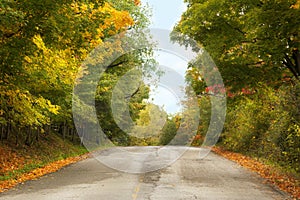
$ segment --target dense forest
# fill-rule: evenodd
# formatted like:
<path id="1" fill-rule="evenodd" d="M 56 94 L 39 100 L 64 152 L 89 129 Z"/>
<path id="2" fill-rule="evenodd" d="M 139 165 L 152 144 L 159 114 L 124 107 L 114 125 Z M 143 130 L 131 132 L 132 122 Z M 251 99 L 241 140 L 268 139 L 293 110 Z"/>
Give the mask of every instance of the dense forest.
<path id="1" fill-rule="evenodd" d="M 190 39 L 196 40 L 212 57 L 222 75 L 227 92 L 227 115 L 224 130 L 218 143 L 228 149 L 261 158 L 270 162 L 278 164 L 299 173 L 300 153 L 300 79 L 300 18 L 299 1 L 295 0 L 264 1 L 256 0 L 227 1 L 205 0 L 186 0 L 188 9 L 184 12 L 180 21 L 174 29 L 173 39 L 184 45 L 189 43 Z M 198 144 L 204 136 L 209 126 L 210 95 L 214 95 L 218 87 L 214 86 L 207 87 L 203 82 L 199 81 L 202 71 L 191 65 L 187 75 L 187 79 L 199 96 L 199 102 L 202 113 L 202 122 L 199 127 Z"/>
<path id="2" fill-rule="evenodd" d="M 74 126 L 72 112 L 72 95 L 77 75 L 82 69 L 81 64 L 92 50 L 103 42 L 107 38 L 130 29 L 138 30 L 146 27 L 148 22 L 145 11 L 139 5 L 139 1 L 104 1 L 100 0 L 82 1 L 6 1 L 1 1 L 1 22 L 0 26 L 1 42 L 1 72 L 0 125 L 1 129 L 0 140 L 8 140 L 17 144 L 25 144 L 29 146 L 38 142 L 39 137 L 50 132 L 55 132 L 63 137 L 74 141 L 79 139 Z M 97 105 L 100 121 L 105 121 L 104 127 L 110 127 L 108 135 L 110 140 L 120 133 L 120 130 L 114 129 L 110 117 L 102 114 L 109 113 L 108 106 L 110 95 L 110 91 L 118 78 L 128 70 L 146 62 L 151 50 L 144 49 L 121 57 L 109 66 L 107 71 L 100 81 L 96 96 Z M 143 98 L 148 92 L 148 88 L 141 86 L 139 91 L 135 98 L 131 98 L 132 113 L 137 113 Z"/>
<path id="3" fill-rule="evenodd" d="M 144 76 L 151 76 L 156 69 L 156 62 L 152 56 L 154 45 L 147 37 L 148 33 L 144 31 L 149 25 L 149 11 L 136 0 L 80 0 L 76 1 L 70 0 L 1 0 L 0 5 L 0 33 L 1 39 L 0 60 L 0 141 L 11 145 L 32 147 L 37 144 L 50 133 L 77 144 L 87 141 L 101 145 L 102 138 L 97 135 L 85 134 L 90 124 L 99 123 L 106 137 L 116 145 L 167 145 L 174 138 L 181 122 L 187 126 L 192 119 L 184 118 L 184 113 L 170 115 L 160 107 L 145 101 L 149 97 L 150 87 L 133 78 L 126 85 L 127 89 L 138 84 L 138 89 L 127 96 L 130 116 L 138 126 L 133 128 L 124 118 L 115 119 L 111 107 L 112 93 L 120 78 L 133 69 L 139 69 Z M 187 8 L 171 34 L 172 41 L 189 46 L 191 38 L 210 54 L 220 72 L 226 88 L 227 106 L 227 115 L 224 129 L 217 143 L 229 150 L 239 152 L 263 159 L 285 168 L 292 172 L 300 173 L 300 23 L 300 0 L 240 0 L 236 1 L 220 0 L 185 0 Z M 201 78 L 205 72 L 190 62 L 186 75 L 186 82 L 190 84 L 197 95 L 197 99 L 201 113 L 201 120 L 196 134 L 190 140 L 188 135 L 183 135 L 178 140 L 188 141 L 194 146 L 201 146 L 207 133 L 211 116 L 211 99 L 218 91 L 218 85 L 208 86 Z M 95 67 L 100 63 L 82 65 L 94 49 L 104 44 L 106 51 L 97 55 L 97 60 L 102 60 L 116 52 L 116 46 L 110 46 L 108 39 L 125 32 L 132 32 L 138 35 L 130 43 L 144 43 L 144 48 L 126 53 L 107 65 L 99 82 L 91 83 L 89 75 L 97 72 Z M 82 93 L 74 95 L 73 90 L 79 83 L 83 88 L 96 83 L 96 93 Z M 74 127 L 74 101 L 81 106 L 76 117 L 79 122 L 86 122 Z M 88 118 L 95 105 L 98 122 Z M 96 102 L 86 102 L 81 100 L 93 94 Z M 131 134 L 120 128 L 119 124 L 129 127 Z M 120 52 L 125 50 L 118 46 Z M 162 131 L 157 129 L 163 125 Z M 164 123 L 158 120 L 164 118 Z M 147 129 L 141 127 L 148 125 Z"/>

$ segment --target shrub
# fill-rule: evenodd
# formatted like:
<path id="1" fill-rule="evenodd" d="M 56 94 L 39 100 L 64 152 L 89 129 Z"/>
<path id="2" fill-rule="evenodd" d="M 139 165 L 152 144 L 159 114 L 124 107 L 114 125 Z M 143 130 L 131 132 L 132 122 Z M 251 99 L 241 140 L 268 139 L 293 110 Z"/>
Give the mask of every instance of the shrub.
<path id="1" fill-rule="evenodd" d="M 300 172 L 299 166 L 300 144 L 300 121 L 299 112 L 300 100 L 299 95 L 300 93 L 299 84 L 294 85 L 286 85 L 276 90 L 267 86 L 261 85 L 254 94 L 235 98 L 231 103 L 229 107 L 224 132 L 222 136 L 222 143 L 227 149 L 252 155 L 270 160 L 294 171 Z"/>

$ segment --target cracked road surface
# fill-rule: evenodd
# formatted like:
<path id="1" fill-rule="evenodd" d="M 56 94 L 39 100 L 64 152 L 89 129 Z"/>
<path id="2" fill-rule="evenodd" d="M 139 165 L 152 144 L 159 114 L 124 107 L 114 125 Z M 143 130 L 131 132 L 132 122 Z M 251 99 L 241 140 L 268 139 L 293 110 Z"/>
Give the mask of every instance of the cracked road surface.
<path id="1" fill-rule="evenodd" d="M 37 180 L 29 181 L 14 188 L 0 195 L 0 200 L 69 200 L 73 199 L 86 200 L 174 200 L 232 200 L 251 200 L 255 199 L 260 200 L 289 199 L 287 195 L 273 188 L 269 185 L 264 183 L 264 179 L 232 162 L 213 153 L 202 159 L 198 159 L 200 148 L 189 148 L 182 157 L 168 167 L 152 172 L 137 174 L 131 174 L 118 171 L 110 168 L 102 164 L 94 158 L 90 158 L 64 168 L 57 172 L 45 176 Z M 157 151 L 159 147 L 131 147 L 131 151 Z M 132 165 L 132 161 L 124 156 L 120 163 L 124 166 Z M 143 163 L 137 167 L 151 167 L 151 160 L 144 159 Z M 116 152 L 112 149 L 109 149 L 104 151 L 106 156 L 111 156 Z M 170 153 L 174 152 L 174 146 Z"/>

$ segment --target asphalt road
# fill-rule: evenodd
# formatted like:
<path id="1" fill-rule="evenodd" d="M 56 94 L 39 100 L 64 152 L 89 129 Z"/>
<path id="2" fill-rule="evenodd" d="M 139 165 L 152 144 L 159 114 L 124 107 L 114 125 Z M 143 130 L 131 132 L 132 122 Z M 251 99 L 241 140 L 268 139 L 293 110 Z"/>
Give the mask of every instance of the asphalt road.
<path id="1" fill-rule="evenodd" d="M 202 159 L 199 159 L 199 151 L 204 150 L 197 148 L 191 148 L 179 159 L 171 165 L 156 171 L 134 174 L 122 172 L 111 168 L 104 165 L 94 158 L 90 158 L 62 169 L 58 172 L 47 175 L 37 180 L 29 181 L 14 188 L 0 195 L 0 200 L 69 200 L 73 199 L 86 200 L 194 200 L 235 200 L 276 200 L 289 199 L 287 195 L 264 183 L 265 182 L 262 178 L 230 161 L 223 158 L 213 153 Z M 155 169 L 158 162 L 151 162 L 151 158 L 149 157 L 140 163 L 129 158 L 124 154 L 119 163 L 114 167 L 125 166 L 123 170 L 127 167 L 132 169 L 132 162 L 138 168 Z M 158 151 L 158 147 L 151 147 L 143 148 L 134 147 L 130 149 L 131 152 Z M 100 153 L 98 159 L 104 155 L 108 158 L 113 157 L 117 152 L 113 148 Z M 173 148 L 170 152 L 170 157 L 172 157 L 176 148 Z M 157 153 L 152 156 L 159 156 Z"/>

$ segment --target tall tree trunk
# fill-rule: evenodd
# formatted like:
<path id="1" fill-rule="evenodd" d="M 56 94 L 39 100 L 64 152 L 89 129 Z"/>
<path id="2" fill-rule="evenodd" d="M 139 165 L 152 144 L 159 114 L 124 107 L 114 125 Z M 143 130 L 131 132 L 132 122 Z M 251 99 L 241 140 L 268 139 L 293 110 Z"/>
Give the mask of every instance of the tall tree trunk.
<path id="1" fill-rule="evenodd" d="M 63 124 L 62 133 L 63 139 L 65 139 L 66 135 L 66 122 L 65 120 Z"/>
<path id="2" fill-rule="evenodd" d="M 30 127 L 27 127 L 27 129 L 26 133 L 27 131 L 25 143 L 27 146 L 31 146 L 31 136 L 32 132 Z"/>
<path id="3" fill-rule="evenodd" d="M 74 129 L 71 129 L 71 135 L 72 133 L 71 137 L 71 141 L 74 142 Z"/>
<path id="4" fill-rule="evenodd" d="M 19 140 L 19 134 L 21 131 L 21 130 L 19 127 L 18 130 L 16 132 L 15 145 L 18 146 Z"/>
<path id="5" fill-rule="evenodd" d="M 6 133 L 4 139 L 8 140 L 9 138 L 10 133 L 11 129 L 11 124 L 9 123 L 6 128 Z"/>
<path id="6" fill-rule="evenodd" d="M 40 131 L 39 127 L 36 131 L 36 141 L 39 142 L 39 137 Z"/>
<path id="7" fill-rule="evenodd" d="M 3 141 L 4 127 L 5 126 L 1 126 L 1 130 L 0 139 L 1 143 Z"/>

